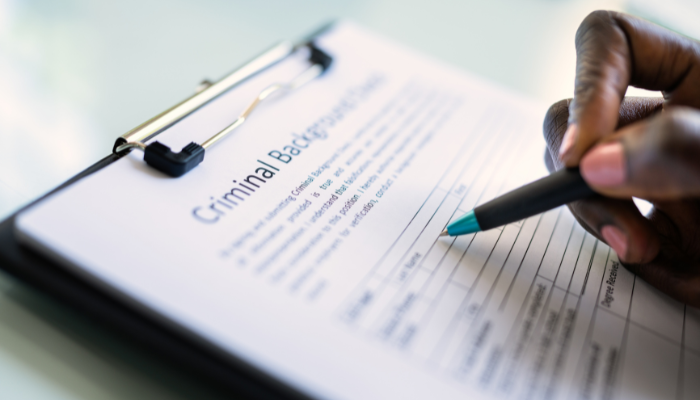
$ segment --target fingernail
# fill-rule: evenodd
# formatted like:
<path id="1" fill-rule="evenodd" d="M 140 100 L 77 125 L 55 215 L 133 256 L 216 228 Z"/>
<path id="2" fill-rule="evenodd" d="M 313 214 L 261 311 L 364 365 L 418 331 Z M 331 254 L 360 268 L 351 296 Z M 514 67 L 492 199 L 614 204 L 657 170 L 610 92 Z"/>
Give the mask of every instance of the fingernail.
<path id="1" fill-rule="evenodd" d="M 583 158 L 580 165 L 581 173 L 586 181 L 590 184 L 600 186 L 616 186 L 624 183 L 626 178 L 624 149 L 621 143 L 617 142 L 605 144 L 596 147 L 586 154 Z"/>
<path id="2" fill-rule="evenodd" d="M 577 124 L 570 124 L 567 129 L 564 135 L 561 146 L 560 145 L 559 158 L 564 161 L 570 154 L 573 148 L 574 143 L 576 142 L 576 138 L 578 131 Z"/>
<path id="3" fill-rule="evenodd" d="M 602 228 L 600 232 L 603 237 L 609 246 L 613 248 L 618 255 L 619 258 L 624 260 L 626 254 L 627 248 L 627 237 L 620 229 L 615 226 L 611 225 L 607 225 Z"/>

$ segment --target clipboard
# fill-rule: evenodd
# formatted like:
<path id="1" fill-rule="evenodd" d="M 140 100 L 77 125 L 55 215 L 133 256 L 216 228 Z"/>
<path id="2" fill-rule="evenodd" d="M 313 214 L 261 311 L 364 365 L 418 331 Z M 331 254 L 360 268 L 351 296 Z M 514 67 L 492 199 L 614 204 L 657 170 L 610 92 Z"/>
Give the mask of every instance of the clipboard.
<path id="1" fill-rule="evenodd" d="M 0 268 L 17 278 L 80 312 L 86 317 L 119 335 L 138 348 L 164 360 L 177 368 L 238 398 L 273 399 L 309 399 L 307 395 L 241 359 L 229 354 L 225 354 L 170 328 L 102 290 L 48 258 L 21 245 L 15 235 L 15 220 L 20 213 L 45 198 L 108 166 L 128 154 L 132 143 L 142 142 L 153 138 L 187 116 L 256 75 L 292 55 L 300 48 L 312 45 L 314 39 L 333 28 L 336 22 L 330 22 L 295 41 L 284 41 L 272 47 L 214 83 L 206 81 L 202 83 L 195 94 L 152 118 L 116 139 L 112 153 L 45 195 L 20 209 L 0 223 Z"/>

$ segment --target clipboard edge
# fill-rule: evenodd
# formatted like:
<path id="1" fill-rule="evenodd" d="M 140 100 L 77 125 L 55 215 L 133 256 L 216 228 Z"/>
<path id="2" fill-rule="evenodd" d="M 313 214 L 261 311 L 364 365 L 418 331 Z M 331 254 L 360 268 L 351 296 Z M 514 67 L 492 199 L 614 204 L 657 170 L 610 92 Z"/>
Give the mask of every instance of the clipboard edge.
<path id="1" fill-rule="evenodd" d="M 215 384 L 231 394 L 258 399 L 310 399 L 309 395 L 233 354 L 221 354 L 147 316 L 143 312 L 128 305 L 37 251 L 19 243 L 15 226 L 15 219 L 28 208 L 126 156 L 127 152 L 110 154 L 42 196 L 25 205 L 0 222 L 0 268 L 17 279 L 75 309 L 88 318 L 96 320 L 145 352 L 151 353 L 162 359 L 176 363 L 179 369 Z M 298 41 L 296 46 L 303 46 L 333 28 L 339 21 L 333 20 L 322 25 Z M 141 124 L 129 132 L 145 125 L 176 107 L 176 105 Z M 251 63 L 254 59 L 233 71 L 230 75 Z M 221 93 L 234 89 L 242 80 Z"/>
<path id="2" fill-rule="evenodd" d="M 45 195 L 25 206 L 0 223 L 0 266 L 5 272 L 45 294 L 80 312 L 85 317 L 99 322 L 102 327 L 117 333 L 121 338 L 134 345 L 141 351 L 149 353 L 176 365 L 179 370 L 213 384 L 232 394 L 258 399 L 311 399 L 293 387 L 231 353 L 222 354 L 155 319 L 104 290 L 38 251 L 19 242 L 15 229 L 15 220 L 23 211 L 42 200 L 122 158 L 126 154 L 110 154 Z"/>

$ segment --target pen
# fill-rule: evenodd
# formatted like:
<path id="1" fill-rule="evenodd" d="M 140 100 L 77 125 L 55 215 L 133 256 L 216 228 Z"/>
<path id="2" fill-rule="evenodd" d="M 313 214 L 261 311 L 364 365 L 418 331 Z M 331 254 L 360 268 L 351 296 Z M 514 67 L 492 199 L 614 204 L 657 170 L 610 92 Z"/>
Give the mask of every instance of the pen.
<path id="1" fill-rule="evenodd" d="M 440 236 L 457 236 L 491 229 L 524 219 L 568 203 L 586 198 L 596 194 L 586 183 L 583 179 L 578 168 L 566 168 L 514 190 L 475 208 L 447 226 Z"/>

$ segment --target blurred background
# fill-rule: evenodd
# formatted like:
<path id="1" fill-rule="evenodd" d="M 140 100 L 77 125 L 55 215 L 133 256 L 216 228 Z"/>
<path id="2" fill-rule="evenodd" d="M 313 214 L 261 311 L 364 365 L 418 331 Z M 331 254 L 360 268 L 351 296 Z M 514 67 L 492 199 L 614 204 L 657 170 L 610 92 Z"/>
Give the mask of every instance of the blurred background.
<path id="1" fill-rule="evenodd" d="M 0 0 L 0 220 L 108 154 L 116 137 L 192 94 L 202 79 L 216 80 L 283 38 L 295 38 L 334 18 L 350 19 L 438 59 L 457 66 L 546 104 L 572 96 L 575 64 L 574 35 L 581 20 L 594 9 L 612 9 L 632 13 L 692 37 L 700 38 L 700 3 L 696 0 L 627 0 L 605 1 L 558 0 L 342 0 L 266 1 L 221 0 Z M 221 394 L 183 376 L 160 361 L 138 353 L 114 335 L 0 272 L 0 396 L 4 399 L 147 399 L 221 398 Z M 644 90 L 630 90 L 627 94 L 644 95 Z"/>

